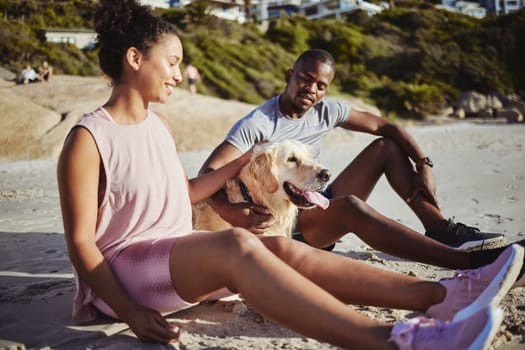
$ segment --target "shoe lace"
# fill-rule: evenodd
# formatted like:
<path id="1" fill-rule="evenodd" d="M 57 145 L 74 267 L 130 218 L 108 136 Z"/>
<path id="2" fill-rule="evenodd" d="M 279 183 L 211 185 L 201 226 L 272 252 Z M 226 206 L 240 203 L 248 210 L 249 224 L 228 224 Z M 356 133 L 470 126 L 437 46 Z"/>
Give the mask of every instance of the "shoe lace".
<path id="1" fill-rule="evenodd" d="M 480 279 L 481 275 L 480 270 L 478 269 L 474 269 L 472 270 L 457 270 L 455 273 L 454 278 L 457 279 L 462 280 L 466 280 L 467 284 L 467 290 L 469 295 L 471 294 L 472 288 L 472 281 Z"/>
<path id="2" fill-rule="evenodd" d="M 446 323 L 439 320 L 426 318 L 423 315 L 409 320 L 405 322 L 399 322 L 395 324 L 392 330 L 390 338 L 387 340 L 395 342 L 401 350 L 411 350 L 416 334 L 421 327 L 426 327 L 429 331 L 422 333 L 418 338 L 418 340 L 433 340 L 442 338 Z"/>
<path id="3" fill-rule="evenodd" d="M 468 226 L 462 223 L 455 223 L 456 227 L 455 233 L 459 236 L 466 233 L 469 233 L 473 231 L 478 232 L 480 232 L 480 229 L 475 227 Z"/>

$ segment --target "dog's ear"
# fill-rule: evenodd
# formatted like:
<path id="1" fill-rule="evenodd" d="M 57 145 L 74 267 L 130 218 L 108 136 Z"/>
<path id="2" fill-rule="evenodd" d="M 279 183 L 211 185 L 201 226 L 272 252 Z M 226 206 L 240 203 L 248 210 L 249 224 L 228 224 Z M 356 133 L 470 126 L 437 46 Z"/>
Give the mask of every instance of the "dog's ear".
<path id="1" fill-rule="evenodd" d="M 276 176 L 277 170 L 274 164 L 274 153 L 273 149 L 269 149 L 264 152 L 255 155 L 255 158 L 251 161 L 250 166 L 250 172 L 255 181 L 259 183 L 266 192 L 270 193 L 277 192 L 279 185 L 277 175 Z"/>

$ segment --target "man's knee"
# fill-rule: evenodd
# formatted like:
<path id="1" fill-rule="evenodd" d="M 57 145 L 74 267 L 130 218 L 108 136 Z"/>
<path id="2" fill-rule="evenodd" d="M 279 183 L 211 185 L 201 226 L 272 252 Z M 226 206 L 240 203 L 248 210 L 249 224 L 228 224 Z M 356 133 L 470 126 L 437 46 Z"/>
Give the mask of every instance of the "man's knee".
<path id="1" fill-rule="evenodd" d="M 302 233 L 295 233 L 292 238 L 297 241 L 299 241 L 307 244 L 313 246 L 311 247 L 315 247 L 317 246 L 313 245 L 306 240 Z M 335 243 L 330 244 L 330 245 L 322 247 L 317 247 L 320 249 L 326 250 L 327 251 L 332 251 L 335 247 Z"/>
<path id="2" fill-rule="evenodd" d="M 397 142 L 396 142 L 392 139 L 388 137 L 382 137 L 373 141 L 371 144 L 378 148 L 383 152 L 384 152 L 388 153 L 393 152 L 397 153 L 402 151 L 400 147 Z"/>
<path id="3" fill-rule="evenodd" d="M 368 213 L 370 208 L 366 203 L 366 202 L 359 198 L 358 196 L 350 194 L 341 198 L 344 204 L 344 212 L 347 216 L 348 214 L 352 215 L 357 215 L 366 214 Z"/>
<path id="4" fill-rule="evenodd" d="M 373 143 L 377 143 L 377 147 L 381 150 L 380 151 L 387 159 L 399 157 L 407 157 L 405 153 L 399 145 L 399 144 L 392 139 L 388 137 L 383 137 L 373 141 Z"/>

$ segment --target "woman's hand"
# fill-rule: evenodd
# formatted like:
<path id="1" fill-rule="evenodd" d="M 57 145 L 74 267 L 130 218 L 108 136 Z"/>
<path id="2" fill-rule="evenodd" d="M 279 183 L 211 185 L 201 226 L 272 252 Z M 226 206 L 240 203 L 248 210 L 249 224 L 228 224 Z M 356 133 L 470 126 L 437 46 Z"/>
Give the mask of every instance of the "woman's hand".
<path id="1" fill-rule="evenodd" d="M 170 325 L 160 313 L 156 311 L 140 305 L 135 305 L 134 307 L 126 311 L 124 315 L 120 316 L 123 321 L 127 323 L 139 340 L 143 342 L 155 342 L 165 344 L 177 341 L 180 337 L 181 331 L 178 327 Z"/>
<path id="2" fill-rule="evenodd" d="M 246 165 L 250 160 L 253 154 L 255 148 L 259 146 L 271 142 L 267 140 L 262 140 L 264 141 L 261 141 L 252 146 L 249 150 L 242 154 L 239 158 L 242 161 L 243 165 Z"/>

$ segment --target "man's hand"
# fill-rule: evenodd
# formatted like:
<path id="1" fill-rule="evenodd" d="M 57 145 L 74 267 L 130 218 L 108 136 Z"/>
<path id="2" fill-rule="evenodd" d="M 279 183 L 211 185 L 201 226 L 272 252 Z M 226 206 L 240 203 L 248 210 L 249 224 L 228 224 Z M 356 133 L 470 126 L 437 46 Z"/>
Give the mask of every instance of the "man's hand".
<path id="1" fill-rule="evenodd" d="M 235 227 L 242 227 L 247 229 L 256 235 L 262 234 L 271 226 L 275 223 L 275 219 L 271 213 L 266 207 L 252 203 L 246 202 L 229 204 L 227 209 L 223 210 L 221 217 Z"/>
<path id="2" fill-rule="evenodd" d="M 439 208 L 439 205 L 437 200 L 436 191 L 435 179 L 432 171 L 430 167 L 424 165 L 419 168 L 414 179 L 413 190 L 410 195 L 407 199 L 407 203 L 411 203 L 416 197 L 420 193 L 424 195 L 430 202 L 432 204 Z"/>
<path id="3" fill-rule="evenodd" d="M 153 342 L 165 344 L 177 341 L 179 339 L 181 331 L 178 327 L 170 325 L 160 313 L 156 311 L 140 305 L 135 305 L 134 307 L 126 311 L 125 316 L 121 318 L 125 321 L 141 342 Z"/>

